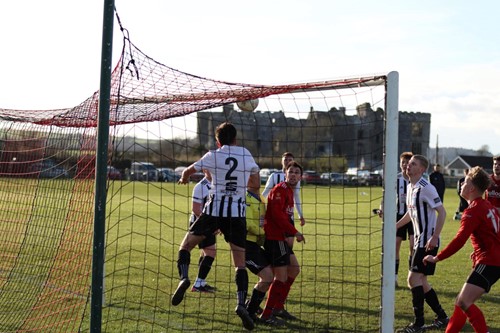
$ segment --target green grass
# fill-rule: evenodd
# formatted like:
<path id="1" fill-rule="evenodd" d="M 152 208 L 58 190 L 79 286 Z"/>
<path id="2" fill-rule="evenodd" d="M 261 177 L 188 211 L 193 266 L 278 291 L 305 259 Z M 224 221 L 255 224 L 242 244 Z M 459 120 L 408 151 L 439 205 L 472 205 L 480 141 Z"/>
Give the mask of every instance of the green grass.
<path id="1" fill-rule="evenodd" d="M 166 183 L 115 182 L 110 186 L 106 226 L 105 305 L 103 309 L 103 332 L 241 332 L 242 328 L 239 318 L 234 314 L 235 297 L 234 271 L 227 245 L 222 237 L 218 238 L 218 255 L 207 280 L 219 289 L 214 295 L 187 293 L 184 301 L 177 307 L 170 306 L 170 298 L 178 283 L 176 263 L 178 247 L 187 229 L 192 187 Z M 306 186 L 303 190 L 303 203 L 307 224 L 302 228 L 307 244 L 297 244 L 294 249 L 303 270 L 292 287 L 287 308 L 301 319 L 281 329 L 273 329 L 259 325 L 256 330 L 283 332 L 378 332 L 380 326 L 381 220 L 370 211 L 380 204 L 381 188 L 335 188 Z M 19 254 L 25 263 L 38 261 L 44 251 L 48 258 L 55 252 L 53 248 L 43 245 L 60 233 L 69 238 L 68 229 L 51 219 L 57 211 L 69 211 L 64 187 L 51 190 L 44 186 L 37 209 L 32 209 L 33 191 L 8 190 L 5 184 L 0 191 L 0 214 L 5 218 L 16 213 L 17 219 L 26 220 L 33 214 L 40 216 L 35 252 L 22 245 L 23 233 L 14 228 L 14 224 L 2 223 L 2 244 L 0 248 L 4 258 L 0 268 L 0 288 L 13 283 L 6 272 L 17 266 L 15 249 L 24 249 Z M 444 308 L 451 315 L 455 298 L 469 273 L 471 248 L 468 243 L 459 253 L 438 265 L 435 276 L 430 278 Z M 395 307 L 395 328 L 403 326 L 412 320 L 411 295 L 407 287 L 396 288 Z M 494 286 L 492 292 L 477 303 L 483 311 L 492 332 L 500 331 L 498 286 Z M 442 236 L 443 245 L 448 243 L 456 233 L 459 223 L 451 219 L 458 204 L 458 198 L 453 188 L 446 191 L 445 205 L 448 215 Z M 0 304 L 6 308 L 13 300 L 26 312 L 34 303 L 24 304 L 20 293 L 7 296 L 4 292 Z M 405 286 L 405 260 L 409 245 L 406 241 L 402 246 L 399 285 Z M 193 250 L 189 277 L 194 281 L 197 271 L 198 250 Z M 82 321 L 81 331 L 89 331 L 89 314 L 87 309 Z M 256 281 L 256 277 L 249 273 L 249 292 Z M 81 295 L 66 300 L 70 309 Z M 432 311 L 426 306 L 426 320 L 431 321 L 433 317 Z M 54 314 L 51 321 L 65 319 Z M 50 234 L 41 224 L 51 225 Z M 474 332 L 467 324 L 463 332 Z M 68 275 L 69 280 L 83 277 Z M 82 256 L 89 256 L 82 247 Z"/>
<path id="2" fill-rule="evenodd" d="M 145 197 L 139 199 L 126 191 L 145 192 L 137 182 L 121 189 L 121 200 L 129 195 L 131 200 L 125 208 L 121 206 L 118 222 L 110 227 L 108 238 L 108 266 L 113 265 L 114 272 L 108 276 L 106 285 L 112 286 L 107 294 L 111 301 L 105 310 L 105 331 L 137 332 L 142 331 L 241 331 L 241 323 L 234 314 L 235 294 L 234 275 L 226 243 L 220 237 L 218 256 L 208 279 L 218 287 L 216 295 L 194 294 L 189 292 L 179 307 L 170 307 L 170 297 L 177 284 L 176 258 L 178 245 L 186 231 L 190 202 L 189 195 L 191 188 L 165 184 L 149 186 Z M 379 326 L 381 251 L 381 222 L 370 211 L 380 203 L 381 188 L 335 188 L 306 186 L 303 190 L 303 202 L 307 222 L 303 229 L 307 244 L 296 246 L 295 251 L 301 263 L 302 270 L 289 296 L 288 309 L 303 319 L 277 331 L 316 332 L 378 332 Z M 468 275 L 470 246 L 468 246 L 451 259 L 439 264 L 436 275 L 430 279 L 446 311 L 452 315 L 454 298 Z M 395 327 L 403 326 L 412 320 L 411 294 L 406 287 L 400 287 L 396 290 L 395 309 Z M 452 188 L 448 190 L 445 205 L 449 215 L 442 236 L 445 245 L 454 235 L 460 223 L 451 219 L 459 200 Z M 494 291 L 479 302 L 493 331 L 500 329 L 500 322 L 494 314 L 499 301 Z M 191 280 L 196 279 L 198 250 L 192 251 Z M 403 258 L 400 272 L 399 285 L 405 286 L 406 268 Z M 404 242 L 401 257 L 405 258 L 409 247 Z M 435 315 L 426 307 L 427 320 L 431 321 Z M 250 290 L 257 279 L 250 275 Z M 272 331 L 268 327 L 258 326 L 259 331 Z M 468 325 L 464 332 L 473 332 Z"/>

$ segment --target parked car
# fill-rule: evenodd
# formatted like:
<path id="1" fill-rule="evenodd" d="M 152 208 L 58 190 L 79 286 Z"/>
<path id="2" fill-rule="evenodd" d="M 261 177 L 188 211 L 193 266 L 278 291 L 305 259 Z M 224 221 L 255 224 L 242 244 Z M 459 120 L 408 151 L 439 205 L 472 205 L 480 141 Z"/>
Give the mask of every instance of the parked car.
<path id="1" fill-rule="evenodd" d="M 28 172 L 31 176 L 39 178 L 68 178 L 68 173 L 66 169 L 59 165 L 57 165 L 55 161 L 50 159 L 47 159 L 33 164 L 28 168 Z"/>
<path id="2" fill-rule="evenodd" d="M 305 170 L 307 171 L 303 171 L 302 179 L 301 183 L 304 184 L 321 184 L 322 182 L 322 180 L 320 176 L 316 171 L 310 170 Z"/>
<path id="3" fill-rule="evenodd" d="M 158 181 L 158 171 L 154 165 L 154 164 L 147 162 L 133 162 L 130 169 L 130 180 L 145 181 Z"/>
<path id="4" fill-rule="evenodd" d="M 174 169 L 170 168 L 158 168 L 158 181 L 165 182 L 177 182 L 180 178 L 180 176 L 179 175 L 175 173 Z"/>
<path id="5" fill-rule="evenodd" d="M 329 172 L 331 173 L 322 173 L 320 177 L 321 177 L 322 181 L 323 184 L 338 185 L 346 185 L 349 183 L 349 179 L 348 175 L 341 173 Z"/>
<path id="6" fill-rule="evenodd" d="M 107 175 L 108 179 L 113 180 L 121 180 L 122 178 L 121 172 L 119 170 L 112 166 L 107 166 Z"/>

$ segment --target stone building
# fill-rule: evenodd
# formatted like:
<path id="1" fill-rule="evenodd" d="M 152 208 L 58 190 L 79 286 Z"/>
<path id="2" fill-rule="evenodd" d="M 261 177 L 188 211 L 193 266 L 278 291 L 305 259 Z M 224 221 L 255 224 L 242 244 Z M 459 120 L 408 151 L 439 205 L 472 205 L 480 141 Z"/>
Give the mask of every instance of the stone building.
<path id="1" fill-rule="evenodd" d="M 345 158 L 349 167 L 359 167 L 372 170 L 381 169 L 383 161 L 384 111 L 380 108 L 373 110 L 368 102 L 357 106 L 355 115 L 347 115 L 345 107 L 333 108 L 328 111 L 317 111 L 311 109 L 305 119 L 298 119 L 286 116 L 283 111 L 273 112 L 267 111 L 243 112 L 236 110 L 232 104 L 225 105 L 222 112 L 198 112 L 198 125 L 199 141 L 208 149 L 215 149 L 214 132 L 217 125 L 225 121 L 231 121 L 238 129 L 238 142 L 250 150 L 254 156 L 260 160 L 280 156 L 285 151 L 291 151 L 302 160 L 328 156 L 341 156 Z M 429 146 L 430 130 L 430 114 L 417 112 L 399 112 L 399 153 L 406 151 L 426 155 Z"/>

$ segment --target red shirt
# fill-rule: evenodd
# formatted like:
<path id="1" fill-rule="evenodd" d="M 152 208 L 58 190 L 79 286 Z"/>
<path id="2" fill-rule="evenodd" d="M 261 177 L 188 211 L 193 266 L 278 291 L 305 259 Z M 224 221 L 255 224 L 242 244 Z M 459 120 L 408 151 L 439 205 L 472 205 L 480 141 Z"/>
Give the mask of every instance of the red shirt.
<path id="1" fill-rule="evenodd" d="M 285 182 L 281 182 L 274 187 L 269 194 L 264 224 L 266 239 L 273 240 L 285 240 L 287 236 L 294 235 L 298 232 L 293 224 L 294 200 L 294 190 Z"/>
<path id="2" fill-rule="evenodd" d="M 464 211 L 461 221 L 461 225 L 455 237 L 438 255 L 439 260 L 443 260 L 451 256 L 463 247 L 469 236 L 474 250 L 471 257 L 474 267 L 478 264 L 482 264 L 496 266 L 500 266 L 500 217 L 495 208 L 487 201 L 481 198 L 477 198 L 469 204 L 468 208 Z"/>
<path id="3" fill-rule="evenodd" d="M 491 175 L 491 179 L 492 183 L 486 192 L 486 199 L 490 202 L 491 202 L 494 207 L 500 208 L 500 180 L 495 180 L 494 175 Z"/>

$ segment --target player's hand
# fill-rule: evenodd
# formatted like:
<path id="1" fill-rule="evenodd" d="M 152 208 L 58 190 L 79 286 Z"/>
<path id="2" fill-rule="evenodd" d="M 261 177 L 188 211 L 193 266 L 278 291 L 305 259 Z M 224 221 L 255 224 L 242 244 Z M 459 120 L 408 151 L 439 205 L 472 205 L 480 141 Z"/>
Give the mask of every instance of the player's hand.
<path id="1" fill-rule="evenodd" d="M 305 245 L 305 239 L 304 235 L 299 232 L 295 235 L 295 236 L 297 240 L 297 242 L 301 242 L 303 241 Z"/>
<path id="2" fill-rule="evenodd" d="M 300 225 L 302 226 L 306 224 L 304 223 L 306 223 L 304 218 L 302 216 L 300 219 Z"/>
<path id="3" fill-rule="evenodd" d="M 424 257 L 423 260 L 424 265 L 426 265 L 428 263 L 436 263 L 438 260 L 439 259 L 435 256 L 428 255 Z"/>
<path id="4" fill-rule="evenodd" d="M 425 247 L 426 251 L 429 251 L 427 252 L 434 250 L 437 246 L 438 240 L 439 239 L 433 236 L 432 236 L 427 243 Z"/>
<path id="5" fill-rule="evenodd" d="M 178 184 L 186 184 L 188 183 L 188 179 L 186 179 L 182 177 L 178 180 Z"/>

